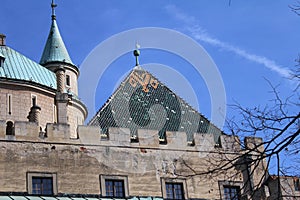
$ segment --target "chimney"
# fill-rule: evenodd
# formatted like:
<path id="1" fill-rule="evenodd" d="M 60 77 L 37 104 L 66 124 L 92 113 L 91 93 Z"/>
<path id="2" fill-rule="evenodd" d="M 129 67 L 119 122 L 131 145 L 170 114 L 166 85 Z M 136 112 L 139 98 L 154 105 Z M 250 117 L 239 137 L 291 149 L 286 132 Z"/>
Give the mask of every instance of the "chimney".
<path id="1" fill-rule="evenodd" d="M 0 33 L 0 46 L 5 46 L 5 42 L 6 36 L 5 35 Z"/>
<path id="2" fill-rule="evenodd" d="M 35 123 L 39 124 L 40 117 L 40 113 L 41 109 L 39 106 L 35 105 L 33 105 L 30 110 L 29 114 L 27 118 L 29 119 L 29 122 L 37 122 Z"/>

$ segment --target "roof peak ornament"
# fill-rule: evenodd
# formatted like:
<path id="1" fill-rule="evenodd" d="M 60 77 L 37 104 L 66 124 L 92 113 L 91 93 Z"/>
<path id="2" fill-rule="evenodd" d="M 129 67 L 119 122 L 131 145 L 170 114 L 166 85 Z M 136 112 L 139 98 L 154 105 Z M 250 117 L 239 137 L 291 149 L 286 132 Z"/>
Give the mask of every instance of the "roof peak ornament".
<path id="1" fill-rule="evenodd" d="M 139 66 L 139 62 L 138 58 L 140 54 L 139 47 L 140 49 L 140 44 L 139 46 L 138 42 L 136 42 L 136 48 L 133 52 L 134 55 L 136 59 L 136 65 L 134 66 Z"/>
<path id="2" fill-rule="evenodd" d="M 52 0 L 51 7 L 52 11 L 52 15 L 51 16 L 52 20 L 56 20 L 55 9 L 57 6 L 57 4 L 55 4 L 54 0 Z"/>

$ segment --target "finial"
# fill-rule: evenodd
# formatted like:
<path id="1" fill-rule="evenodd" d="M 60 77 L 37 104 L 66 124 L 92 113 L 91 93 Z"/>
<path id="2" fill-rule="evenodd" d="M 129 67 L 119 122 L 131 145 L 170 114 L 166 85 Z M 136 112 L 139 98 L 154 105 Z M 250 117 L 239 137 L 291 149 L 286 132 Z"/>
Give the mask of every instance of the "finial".
<path id="1" fill-rule="evenodd" d="M 138 50 L 140 47 L 140 46 L 137 42 L 136 44 L 136 48 L 133 53 L 134 53 L 134 55 L 136 58 L 136 66 L 139 66 L 139 62 L 138 58 L 140 54 L 140 51 Z"/>
<path id="2" fill-rule="evenodd" d="M 51 14 L 52 20 L 55 20 L 56 18 L 55 11 L 55 7 L 57 7 L 57 4 L 55 4 L 54 0 L 52 0 L 51 6 L 52 10 L 52 16 Z"/>

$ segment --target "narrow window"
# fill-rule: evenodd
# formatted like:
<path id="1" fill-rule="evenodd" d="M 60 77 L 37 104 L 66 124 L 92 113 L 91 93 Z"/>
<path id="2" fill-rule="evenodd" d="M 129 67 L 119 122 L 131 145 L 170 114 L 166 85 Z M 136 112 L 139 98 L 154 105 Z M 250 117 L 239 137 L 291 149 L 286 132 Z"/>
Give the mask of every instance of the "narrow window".
<path id="1" fill-rule="evenodd" d="M 53 178 L 51 177 L 32 177 L 32 194 L 50 195 L 53 195 Z"/>
<path id="2" fill-rule="evenodd" d="M 12 113 L 12 96 L 13 95 L 9 94 L 7 96 L 7 101 L 8 107 L 7 105 L 8 113 L 10 116 Z"/>
<path id="3" fill-rule="evenodd" d="M 32 106 L 36 106 L 37 101 L 37 97 L 35 95 L 31 95 L 32 102 Z"/>
<path id="4" fill-rule="evenodd" d="M 237 186 L 224 186 L 224 200 L 240 200 L 240 188 Z"/>
<path id="5" fill-rule="evenodd" d="M 13 126 L 13 122 L 12 121 L 8 121 L 6 124 L 6 135 L 14 135 Z"/>
<path id="6" fill-rule="evenodd" d="M 295 191 L 300 191 L 300 185 L 299 178 L 295 178 L 294 181 L 294 185 Z"/>
<path id="7" fill-rule="evenodd" d="M 70 76 L 68 75 L 66 75 L 66 85 L 69 86 L 70 86 Z"/>
<path id="8" fill-rule="evenodd" d="M 183 184 L 181 183 L 165 183 L 166 189 L 166 195 L 167 199 L 184 199 Z"/>
<path id="9" fill-rule="evenodd" d="M 53 105 L 53 122 L 56 123 L 57 123 L 57 110 L 56 105 Z"/>
<path id="10" fill-rule="evenodd" d="M 108 197 L 112 197 L 123 198 L 125 197 L 124 182 L 123 180 L 113 180 L 107 179 L 106 181 L 105 179 L 105 183 L 106 195 Z"/>

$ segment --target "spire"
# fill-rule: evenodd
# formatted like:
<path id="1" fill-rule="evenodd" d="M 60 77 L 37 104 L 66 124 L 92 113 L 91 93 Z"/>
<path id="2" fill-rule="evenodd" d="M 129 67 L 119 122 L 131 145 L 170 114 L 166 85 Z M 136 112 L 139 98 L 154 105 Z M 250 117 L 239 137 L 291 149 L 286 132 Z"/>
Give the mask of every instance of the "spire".
<path id="1" fill-rule="evenodd" d="M 56 21 L 55 9 L 57 6 L 54 2 L 54 0 L 52 0 L 51 6 L 52 10 L 52 16 L 51 14 L 52 22 L 49 35 L 41 58 L 40 63 L 41 65 L 45 65 L 50 62 L 62 62 L 74 65 L 70 58 L 70 57 L 63 41 L 58 28 Z"/>

